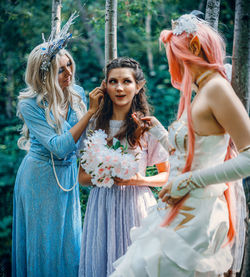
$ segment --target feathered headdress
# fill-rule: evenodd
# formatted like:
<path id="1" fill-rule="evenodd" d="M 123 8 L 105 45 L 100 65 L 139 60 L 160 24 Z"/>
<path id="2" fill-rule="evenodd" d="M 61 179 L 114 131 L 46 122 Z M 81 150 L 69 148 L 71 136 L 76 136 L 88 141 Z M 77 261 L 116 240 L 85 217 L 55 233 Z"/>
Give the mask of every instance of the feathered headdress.
<path id="1" fill-rule="evenodd" d="M 43 82 L 45 82 L 46 76 L 51 64 L 51 62 L 56 55 L 61 49 L 65 48 L 68 42 L 72 36 L 72 34 L 68 32 L 70 26 L 74 23 L 74 19 L 78 17 L 78 13 L 74 12 L 58 34 L 56 34 L 56 28 L 53 28 L 49 37 L 47 41 L 45 40 L 44 35 L 45 34 L 42 34 L 43 42 L 47 44 L 46 48 L 44 47 L 40 49 L 43 51 L 42 56 L 42 62 L 40 68 Z"/>

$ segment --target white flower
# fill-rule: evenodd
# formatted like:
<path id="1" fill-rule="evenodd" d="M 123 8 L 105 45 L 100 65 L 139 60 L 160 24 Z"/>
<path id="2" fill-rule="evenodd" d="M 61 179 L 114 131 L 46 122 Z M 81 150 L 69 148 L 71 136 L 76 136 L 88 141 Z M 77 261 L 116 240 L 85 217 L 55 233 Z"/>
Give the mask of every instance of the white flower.
<path id="1" fill-rule="evenodd" d="M 103 176 L 97 176 L 91 179 L 92 183 L 97 186 L 100 187 L 106 187 L 110 188 L 114 183 L 114 180 L 109 176 L 105 175 Z"/>

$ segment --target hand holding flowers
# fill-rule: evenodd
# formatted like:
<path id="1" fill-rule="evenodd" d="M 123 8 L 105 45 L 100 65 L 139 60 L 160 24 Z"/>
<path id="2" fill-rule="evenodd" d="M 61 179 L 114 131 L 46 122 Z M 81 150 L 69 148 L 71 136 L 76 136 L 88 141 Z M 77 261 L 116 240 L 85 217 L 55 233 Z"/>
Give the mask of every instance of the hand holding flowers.
<path id="1" fill-rule="evenodd" d="M 86 146 L 83 152 L 81 159 L 81 165 L 85 172 L 91 175 L 91 180 L 93 184 L 99 187 L 111 187 L 114 183 L 115 177 L 117 177 L 124 180 L 129 179 L 133 176 L 138 172 L 138 166 L 135 156 L 126 152 L 127 149 L 116 139 L 113 140 L 113 146 L 108 146 L 107 141 L 107 134 L 102 130 L 97 130 L 90 136 L 84 141 Z"/>
<path id="2" fill-rule="evenodd" d="M 114 179 L 117 185 L 119 186 L 128 185 L 126 186 L 133 185 L 146 185 L 146 178 L 143 176 L 138 172 L 139 173 L 137 173 L 129 179 L 123 179 L 116 177 Z"/>

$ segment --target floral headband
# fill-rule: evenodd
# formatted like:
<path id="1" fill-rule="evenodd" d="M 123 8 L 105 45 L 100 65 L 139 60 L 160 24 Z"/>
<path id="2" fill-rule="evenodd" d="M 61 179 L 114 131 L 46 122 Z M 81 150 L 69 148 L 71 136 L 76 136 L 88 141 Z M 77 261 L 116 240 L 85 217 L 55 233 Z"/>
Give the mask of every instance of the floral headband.
<path id="1" fill-rule="evenodd" d="M 172 28 L 172 33 L 177 36 L 183 34 L 181 33 L 186 32 L 188 37 L 191 33 L 193 35 L 197 32 L 198 28 L 198 24 L 200 23 L 208 25 L 210 24 L 205 20 L 204 19 L 204 13 L 198 10 L 194 10 L 189 14 L 185 14 L 181 16 L 176 20 L 171 20 Z"/>
<path id="2" fill-rule="evenodd" d="M 43 82 L 45 82 L 47 73 L 48 72 L 50 68 L 51 62 L 56 55 L 61 49 L 65 48 L 68 42 L 72 36 L 72 34 L 68 32 L 70 26 L 74 23 L 74 19 L 78 17 L 78 16 L 75 11 L 70 17 L 67 22 L 63 27 L 61 31 L 57 34 L 56 33 L 56 28 L 53 28 L 49 37 L 47 41 L 45 40 L 44 35 L 45 34 L 42 34 L 43 42 L 47 44 L 47 48 L 43 47 L 40 49 L 44 52 L 42 52 L 42 62 L 40 68 Z"/>
<path id="3" fill-rule="evenodd" d="M 186 32 L 188 36 L 191 34 L 195 34 L 197 31 L 197 23 L 202 20 L 200 19 L 196 16 L 192 14 L 187 14 L 180 16 L 177 20 L 173 20 L 171 21 L 173 34 L 177 36 L 183 34 L 181 33 Z"/>

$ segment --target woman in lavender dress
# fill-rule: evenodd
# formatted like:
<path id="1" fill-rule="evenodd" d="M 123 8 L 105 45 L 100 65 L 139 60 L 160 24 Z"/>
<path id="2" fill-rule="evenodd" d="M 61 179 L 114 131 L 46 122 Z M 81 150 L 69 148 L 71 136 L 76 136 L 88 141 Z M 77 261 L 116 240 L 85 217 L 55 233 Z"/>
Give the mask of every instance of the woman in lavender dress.
<path id="1" fill-rule="evenodd" d="M 131 116 L 135 112 L 145 115 L 149 114 L 149 106 L 146 99 L 144 86 L 145 82 L 143 74 L 139 64 L 135 60 L 128 58 L 117 58 L 107 65 L 105 86 L 106 90 L 104 97 L 103 105 L 99 110 L 92 124 L 89 128 L 94 129 L 101 129 L 105 130 L 110 138 L 116 137 L 124 144 L 129 143 L 128 152 L 135 154 L 139 153 L 139 172 L 129 180 L 123 180 L 117 179 L 114 185 L 110 188 L 103 188 L 95 187 L 91 190 L 88 201 L 86 215 L 84 221 L 79 272 L 79 276 L 83 277 L 105 277 L 110 275 L 113 271 L 113 262 L 125 253 L 131 242 L 130 237 L 130 229 L 135 226 L 139 226 L 142 219 L 147 215 L 147 211 L 151 206 L 155 205 L 156 201 L 149 187 L 150 186 L 156 187 L 161 186 L 166 183 L 168 176 L 168 168 L 167 163 L 168 155 L 156 139 L 148 133 L 143 135 L 138 132 L 139 128 Z M 158 174 L 151 177 L 145 177 L 146 166 L 157 165 Z M 90 184 L 91 177 L 81 170 L 79 177 L 79 182 L 84 185 Z"/>

